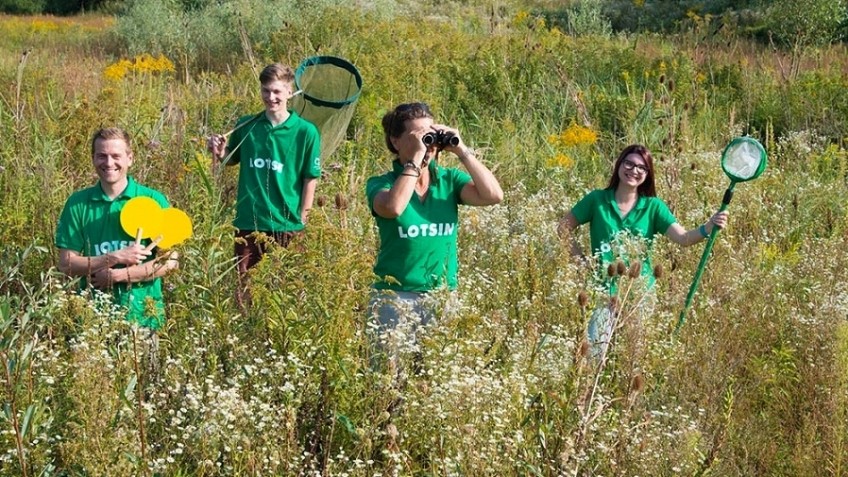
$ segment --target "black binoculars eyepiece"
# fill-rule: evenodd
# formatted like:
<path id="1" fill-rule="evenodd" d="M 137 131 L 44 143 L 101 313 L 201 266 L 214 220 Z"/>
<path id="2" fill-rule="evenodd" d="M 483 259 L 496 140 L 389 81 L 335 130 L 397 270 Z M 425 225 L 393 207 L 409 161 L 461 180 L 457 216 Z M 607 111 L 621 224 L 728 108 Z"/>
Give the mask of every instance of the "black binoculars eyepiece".
<path id="1" fill-rule="evenodd" d="M 423 143 L 428 146 L 434 145 L 440 149 L 449 146 L 457 146 L 459 143 L 459 138 L 452 133 L 439 130 L 440 131 L 427 132 L 422 138 Z"/>

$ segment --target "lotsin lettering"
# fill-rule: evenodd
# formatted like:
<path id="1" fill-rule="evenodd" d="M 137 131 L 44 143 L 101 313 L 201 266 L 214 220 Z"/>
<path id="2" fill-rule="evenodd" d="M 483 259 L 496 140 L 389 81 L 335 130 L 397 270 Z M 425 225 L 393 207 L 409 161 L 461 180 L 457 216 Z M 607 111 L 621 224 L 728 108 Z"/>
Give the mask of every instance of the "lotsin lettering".
<path id="1" fill-rule="evenodd" d="M 255 158 L 248 161 L 251 168 L 264 169 L 268 169 L 278 173 L 282 172 L 283 163 L 269 159 L 261 158 Z"/>
<path id="2" fill-rule="evenodd" d="M 456 223 L 432 223 L 428 224 L 411 225 L 404 230 L 404 226 L 398 226 L 398 233 L 400 238 L 413 238 L 420 237 L 449 236 L 455 234 Z"/>

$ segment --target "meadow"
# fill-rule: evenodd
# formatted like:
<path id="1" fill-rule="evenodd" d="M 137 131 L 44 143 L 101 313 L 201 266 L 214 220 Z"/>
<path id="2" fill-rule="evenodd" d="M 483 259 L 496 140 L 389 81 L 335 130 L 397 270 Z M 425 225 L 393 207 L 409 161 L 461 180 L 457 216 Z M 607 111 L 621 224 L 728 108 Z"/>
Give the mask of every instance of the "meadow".
<path id="1" fill-rule="evenodd" d="M 612 33 L 604 27 L 568 28 L 520 3 L 464 2 L 450 8 L 398 6 L 391 2 L 293 2 L 272 12 L 261 2 L 241 1 L 253 10 L 174 16 L 153 0 L 121 17 L 90 15 L 64 18 L 0 16 L 0 261 L 0 400 L 0 476 L 240 475 L 597 476 L 848 476 L 848 150 L 848 57 L 843 44 L 791 51 L 741 37 L 729 28 L 716 30 L 696 14 L 682 34 Z M 459 290 L 444 315 L 401 358 L 412 372 L 402 386 L 369 365 L 366 310 L 377 240 L 364 193 L 366 179 L 390 168 L 379 119 L 394 105 L 413 100 L 427 101 L 441 122 L 457 126 L 504 186 L 505 200 L 499 206 L 461 210 Z M 276 250 L 253 271 L 253 305 L 243 314 L 234 302 L 233 218 L 237 171 L 212 172 L 204 137 L 228 130 L 238 116 L 261 110 L 255 70 L 274 60 L 294 65 L 316 53 L 345 57 L 358 67 L 366 84 L 342 144 L 326 162 L 306 235 L 295 247 Z M 764 176 L 737 187 L 728 228 L 720 233 L 687 321 L 676 335 L 673 330 L 703 249 L 656 240 L 653 262 L 661 267 L 652 314 L 625 320 L 602 367 L 587 357 L 584 334 L 591 309 L 610 300 L 592 286 L 592 267 L 574 261 L 556 231 L 557 220 L 587 191 L 605 186 L 615 154 L 628 143 L 644 143 L 655 153 L 659 194 L 687 229 L 702 223 L 717 209 L 728 182 L 719 165 L 721 150 L 732 138 L 746 133 L 762 141 L 770 156 Z M 88 141 L 98 126 L 124 126 L 134 138 L 134 178 L 159 190 L 194 219 L 194 237 L 180 248 L 181 268 L 165 279 L 168 322 L 160 332 L 158 372 L 149 372 L 138 333 L 102 295 L 85 293 L 56 270 L 55 226 L 69 193 L 95 183 Z M 624 317 L 634 317 L 646 293 L 625 274 L 615 300 Z M 443 164 L 462 167 L 446 153 Z"/>

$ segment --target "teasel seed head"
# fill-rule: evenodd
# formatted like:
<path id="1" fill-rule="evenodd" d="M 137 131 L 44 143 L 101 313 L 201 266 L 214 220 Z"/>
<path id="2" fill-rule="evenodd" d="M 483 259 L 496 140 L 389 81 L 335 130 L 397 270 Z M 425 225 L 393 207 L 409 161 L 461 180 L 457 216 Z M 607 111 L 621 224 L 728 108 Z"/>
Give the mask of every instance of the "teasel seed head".
<path id="1" fill-rule="evenodd" d="M 619 261 L 616 263 L 617 271 L 617 275 L 622 276 L 626 273 L 627 273 L 627 267 L 623 261 Z"/>
<path id="2" fill-rule="evenodd" d="M 588 294 L 584 291 L 580 291 L 578 295 L 578 303 L 581 308 L 584 309 L 586 308 L 589 302 L 589 298 Z"/>
<path id="3" fill-rule="evenodd" d="M 340 210 L 344 210 L 348 208 L 348 203 L 347 199 L 343 194 L 339 193 L 337 193 L 335 197 L 335 202 L 336 208 Z"/>
<path id="4" fill-rule="evenodd" d="M 630 393 L 640 393 L 644 390 L 645 384 L 644 378 L 641 374 L 637 374 L 631 379 Z"/>
<path id="5" fill-rule="evenodd" d="M 629 278 L 634 279 L 638 277 L 641 273 L 642 267 L 642 263 L 638 261 L 634 261 L 629 268 L 628 273 Z"/>

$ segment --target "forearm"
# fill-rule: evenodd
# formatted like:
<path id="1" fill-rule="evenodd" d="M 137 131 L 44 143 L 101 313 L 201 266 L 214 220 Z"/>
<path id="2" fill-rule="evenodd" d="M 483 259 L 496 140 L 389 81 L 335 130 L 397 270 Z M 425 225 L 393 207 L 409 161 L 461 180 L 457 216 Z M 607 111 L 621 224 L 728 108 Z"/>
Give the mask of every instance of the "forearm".
<path id="1" fill-rule="evenodd" d="M 473 150 L 467 147 L 463 147 L 458 153 L 457 156 L 467 170 L 475 185 L 481 199 L 497 203 L 503 199 L 503 192 L 498 180 L 494 175 L 476 156 Z"/>
<path id="2" fill-rule="evenodd" d="M 409 202 L 414 192 L 417 178 L 413 171 L 409 170 L 404 172 L 399 175 L 390 189 L 382 191 L 375 197 L 374 204 L 374 209 L 377 214 L 385 218 L 395 218 L 402 214 Z"/>
<path id="3" fill-rule="evenodd" d="M 134 283 L 150 281 L 166 275 L 176 267 L 176 262 L 172 260 L 152 260 L 141 264 L 119 269 L 111 269 L 110 274 L 113 283 Z"/>
<path id="4" fill-rule="evenodd" d="M 314 197 L 317 184 L 317 178 L 308 178 L 304 180 L 302 191 L 302 195 L 299 213 L 302 221 L 305 225 L 308 219 L 308 215 L 313 205 Z"/>
<path id="5" fill-rule="evenodd" d="M 101 270 L 114 266 L 119 263 L 118 258 L 112 253 L 91 257 L 83 256 L 68 250 L 60 250 L 59 269 L 65 274 L 73 277 L 88 276 L 93 274 Z"/>

